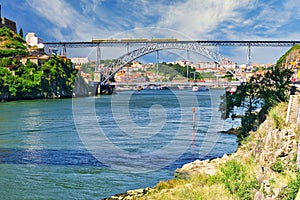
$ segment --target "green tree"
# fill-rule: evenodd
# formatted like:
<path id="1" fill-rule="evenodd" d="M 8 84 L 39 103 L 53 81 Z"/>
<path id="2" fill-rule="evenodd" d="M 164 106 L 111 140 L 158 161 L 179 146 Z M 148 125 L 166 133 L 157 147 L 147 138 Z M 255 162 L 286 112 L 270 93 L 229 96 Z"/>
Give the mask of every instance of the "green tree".
<path id="1" fill-rule="evenodd" d="M 25 38 L 23 36 L 23 29 L 21 27 L 19 31 L 19 35 L 21 38 Z"/>
<path id="2" fill-rule="evenodd" d="M 241 120 L 241 127 L 239 132 L 237 136 L 240 142 L 247 136 L 249 131 L 254 129 L 256 125 L 264 121 L 266 115 L 271 108 L 281 102 L 287 101 L 289 94 L 291 79 L 293 72 L 291 69 L 276 66 L 267 71 L 264 76 L 259 76 L 253 77 L 247 82 L 243 83 L 237 87 L 236 93 L 232 94 L 231 95 L 228 91 L 225 96 L 222 97 L 223 101 L 226 100 L 226 106 L 224 102 L 220 105 L 220 110 L 224 118 L 235 117 L 234 108 L 239 107 L 244 109 L 244 115 Z M 261 108 L 259 113 L 255 112 L 256 108 Z"/>

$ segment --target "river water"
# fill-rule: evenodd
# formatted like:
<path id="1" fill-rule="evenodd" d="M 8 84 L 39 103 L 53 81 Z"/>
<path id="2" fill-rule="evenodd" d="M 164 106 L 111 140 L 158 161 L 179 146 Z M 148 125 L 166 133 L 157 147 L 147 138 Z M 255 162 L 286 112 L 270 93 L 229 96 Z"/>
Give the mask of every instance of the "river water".
<path id="1" fill-rule="evenodd" d="M 132 189 L 147 187 L 152 187 L 160 181 L 172 178 L 176 168 L 196 159 L 205 159 L 219 157 L 233 152 L 237 149 L 236 136 L 218 133 L 218 131 L 225 130 L 237 125 L 239 122 L 225 121 L 220 119 L 218 108 L 220 101 L 220 95 L 224 94 L 224 90 L 218 89 L 212 89 L 208 92 L 193 92 L 189 90 L 130 91 L 120 92 L 111 96 L 92 97 L 71 99 L 19 101 L 0 103 L 0 199 L 99 199 Z M 191 110 L 195 108 L 194 114 Z"/>

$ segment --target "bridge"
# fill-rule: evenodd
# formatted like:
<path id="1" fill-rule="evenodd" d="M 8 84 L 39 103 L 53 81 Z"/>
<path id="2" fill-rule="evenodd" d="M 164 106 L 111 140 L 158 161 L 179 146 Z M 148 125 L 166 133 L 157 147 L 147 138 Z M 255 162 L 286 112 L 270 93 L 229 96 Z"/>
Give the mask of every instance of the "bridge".
<path id="1" fill-rule="evenodd" d="M 235 73 L 225 66 L 229 64 L 233 65 L 235 63 L 226 57 L 205 47 L 210 46 L 244 46 L 248 47 L 248 63 L 250 66 L 251 60 L 251 47 L 288 47 L 296 44 L 300 44 L 300 41 L 228 41 L 208 40 L 182 41 L 171 38 L 156 38 L 148 40 L 148 39 L 139 38 L 137 39 L 122 39 L 118 40 L 114 39 L 99 39 L 88 42 L 45 42 L 44 44 L 50 47 L 63 49 L 62 53 L 66 56 L 67 48 L 78 48 L 97 47 L 97 65 L 100 66 L 101 54 L 101 47 L 120 47 L 124 46 L 127 47 L 127 52 L 115 60 L 110 65 L 106 66 L 98 71 L 94 70 L 96 75 L 98 73 L 97 79 L 100 85 L 108 85 L 113 76 L 125 66 L 132 61 L 144 55 L 154 52 L 156 52 L 157 62 L 159 57 L 158 53 L 160 50 L 173 49 L 178 49 L 195 52 L 200 54 L 219 64 L 221 68 L 229 72 L 238 79 L 242 77 L 236 77 Z M 129 51 L 129 47 L 133 47 L 133 50 Z"/>

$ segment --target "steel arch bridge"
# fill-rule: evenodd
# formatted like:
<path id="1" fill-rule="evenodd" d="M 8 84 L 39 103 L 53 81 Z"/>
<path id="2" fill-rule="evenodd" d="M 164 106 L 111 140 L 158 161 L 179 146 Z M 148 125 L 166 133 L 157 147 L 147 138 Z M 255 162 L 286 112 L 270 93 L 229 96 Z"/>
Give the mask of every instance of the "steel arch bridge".
<path id="1" fill-rule="evenodd" d="M 229 70 L 224 67 L 225 64 L 235 64 L 224 56 L 209 49 L 202 46 L 201 44 L 192 42 L 190 43 L 184 43 L 164 42 L 160 42 L 158 43 L 152 43 L 138 49 L 133 50 L 121 56 L 112 63 L 105 67 L 100 70 L 100 85 L 107 85 L 110 79 L 119 71 L 129 63 L 134 60 L 144 55 L 157 51 L 161 50 L 174 49 L 187 50 L 195 52 L 200 54 L 216 62 L 223 68 L 235 76 L 233 72 Z"/>

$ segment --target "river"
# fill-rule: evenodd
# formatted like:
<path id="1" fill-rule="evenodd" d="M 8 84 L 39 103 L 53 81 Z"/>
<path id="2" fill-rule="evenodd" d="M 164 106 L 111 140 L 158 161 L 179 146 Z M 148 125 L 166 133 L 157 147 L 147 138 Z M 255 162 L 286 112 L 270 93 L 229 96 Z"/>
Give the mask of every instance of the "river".
<path id="1" fill-rule="evenodd" d="M 71 99 L 41 100 L 20 101 L 0 103 L 0 199 L 99 199 L 129 190 L 145 187 L 152 187 L 160 181 L 172 178 L 176 168 L 196 159 L 205 159 L 218 157 L 234 152 L 237 147 L 236 136 L 218 133 L 218 131 L 225 130 L 237 125 L 239 122 L 225 121 L 220 119 L 218 110 L 219 98 L 225 91 L 220 89 L 212 89 L 208 92 L 193 92 L 189 90 L 175 90 L 123 91 L 111 96 L 91 97 Z M 195 108 L 194 115 L 191 109 Z"/>

